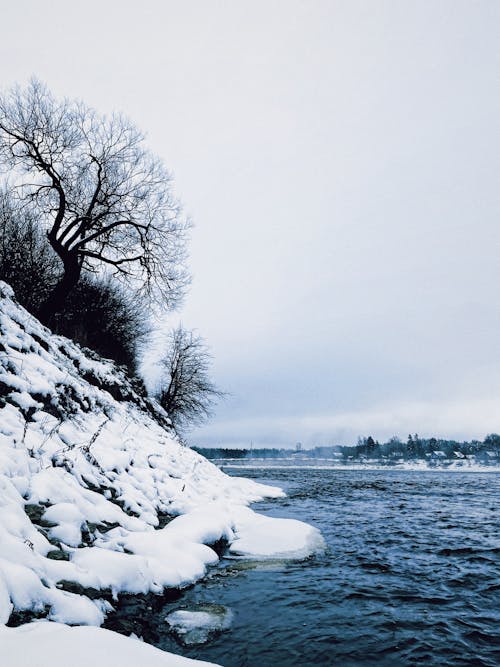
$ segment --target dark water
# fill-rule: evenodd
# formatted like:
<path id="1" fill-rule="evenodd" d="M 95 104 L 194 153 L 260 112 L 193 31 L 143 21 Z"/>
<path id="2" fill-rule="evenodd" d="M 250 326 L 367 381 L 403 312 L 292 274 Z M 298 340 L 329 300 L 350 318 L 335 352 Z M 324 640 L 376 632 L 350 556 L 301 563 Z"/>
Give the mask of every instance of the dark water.
<path id="1" fill-rule="evenodd" d="M 461 473 L 398 471 L 267 470 L 233 470 L 236 474 L 283 486 L 289 495 L 286 500 L 258 503 L 254 509 L 269 515 L 295 517 L 319 527 L 328 545 L 327 551 L 306 561 L 257 565 L 222 561 L 221 566 L 164 611 L 206 603 L 228 606 L 234 614 L 231 628 L 203 646 L 179 648 L 167 631 L 158 644 L 162 648 L 229 666 L 285 667 L 317 665 L 438 666 L 500 666 L 500 473 Z"/>

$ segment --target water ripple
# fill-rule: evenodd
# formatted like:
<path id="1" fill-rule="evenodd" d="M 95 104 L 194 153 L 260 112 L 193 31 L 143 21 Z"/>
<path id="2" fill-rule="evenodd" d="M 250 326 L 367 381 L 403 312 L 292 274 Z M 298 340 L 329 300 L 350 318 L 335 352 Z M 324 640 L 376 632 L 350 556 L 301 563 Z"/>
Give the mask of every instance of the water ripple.
<path id="1" fill-rule="evenodd" d="M 185 602 L 222 604 L 235 610 L 231 631 L 210 643 L 187 652 L 188 656 L 218 662 L 226 667 L 243 667 L 257 664 L 263 667 L 306 667 L 314 665 L 398 667 L 403 666 L 498 667 L 500 663 L 500 529 L 497 510 L 500 493 L 500 473 L 469 474 L 404 471 L 267 470 L 236 471 L 285 488 L 290 496 L 286 500 L 258 503 L 256 510 L 275 516 L 291 516 L 311 523 L 321 529 L 329 550 L 305 563 L 279 563 L 273 569 L 257 566 L 235 569 L 233 564 L 222 562 L 219 570 L 185 594 Z M 175 648 L 172 637 L 164 630 L 159 645 L 164 648 Z"/>

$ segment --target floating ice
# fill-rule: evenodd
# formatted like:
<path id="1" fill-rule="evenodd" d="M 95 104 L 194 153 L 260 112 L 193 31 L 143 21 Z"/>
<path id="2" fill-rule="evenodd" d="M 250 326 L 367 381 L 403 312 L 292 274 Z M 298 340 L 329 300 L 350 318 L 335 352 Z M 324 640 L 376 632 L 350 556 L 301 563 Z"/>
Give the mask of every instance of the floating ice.
<path id="1" fill-rule="evenodd" d="M 212 636 L 230 628 L 233 616 L 230 610 L 220 605 L 207 604 L 205 605 L 198 605 L 195 610 L 186 610 L 182 609 L 171 613 L 165 619 L 177 639 L 184 645 L 197 645 L 206 643 Z"/>

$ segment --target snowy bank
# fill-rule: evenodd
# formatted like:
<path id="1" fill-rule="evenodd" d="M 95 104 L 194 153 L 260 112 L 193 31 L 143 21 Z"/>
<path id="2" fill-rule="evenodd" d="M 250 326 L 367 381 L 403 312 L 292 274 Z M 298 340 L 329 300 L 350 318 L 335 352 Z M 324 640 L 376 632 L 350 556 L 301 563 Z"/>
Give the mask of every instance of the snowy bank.
<path id="1" fill-rule="evenodd" d="M 51 667 L 55 665 L 78 667 L 88 667 L 90 661 L 94 665 L 118 665 L 122 667 L 136 667 L 141 664 L 150 667 L 214 667 L 213 663 L 199 661 L 186 658 L 166 652 L 144 643 L 101 628 L 89 627 L 71 627 L 62 624 L 41 622 L 26 624 L 18 628 L 10 628 L 0 627 L 0 640 L 2 664 L 8 667 Z"/>
<path id="2" fill-rule="evenodd" d="M 245 506 L 264 497 L 283 497 L 281 489 L 226 475 L 209 461 L 179 443 L 161 406 L 147 398 L 139 383 L 130 379 L 123 369 L 50 332 L 16 303 L 8 286 L 0 282 L 0 623 L 19 622 L 23 612 L 63 624 L 98 626 L 112 610 L 114 601 L 122 594 L 161 594 L 167 588 L 186 586 L 201 578 L 226 546 L 234 556 L 305 558 L 324 545 L 318 530 L 289 519 L 272 519 L 260 516 Z M 25 631 L 2 628 L 3 636 L 13 642 L 45 633 L 44 640 L 85 637 L 83 628 L 79 632 L 41 623 Z"/>

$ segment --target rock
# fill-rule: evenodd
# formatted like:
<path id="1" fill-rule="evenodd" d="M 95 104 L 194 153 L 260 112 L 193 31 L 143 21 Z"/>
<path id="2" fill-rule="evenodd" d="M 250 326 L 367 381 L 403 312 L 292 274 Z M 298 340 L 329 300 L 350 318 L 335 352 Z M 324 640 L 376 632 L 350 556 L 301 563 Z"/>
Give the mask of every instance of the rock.
<path id="1" fill-rule="evenodd" d="M 69 555 L 64 550 L 60 549 L 55 549 L 50 551 L 49 551 L 46 556 L 48 558 L 54 560 L 69 560 Z"/>

